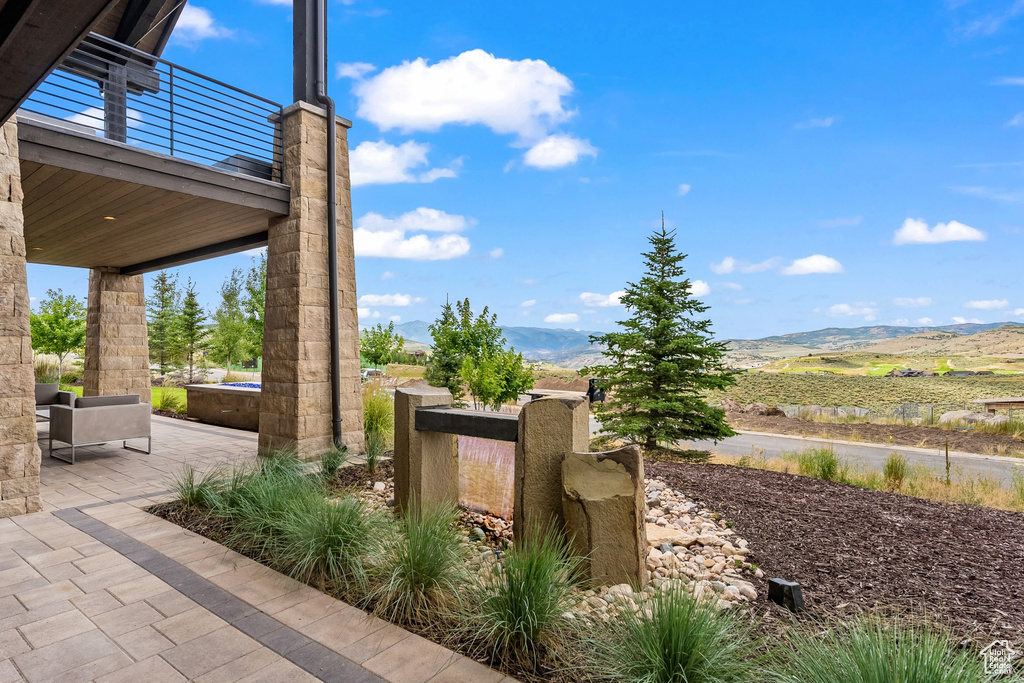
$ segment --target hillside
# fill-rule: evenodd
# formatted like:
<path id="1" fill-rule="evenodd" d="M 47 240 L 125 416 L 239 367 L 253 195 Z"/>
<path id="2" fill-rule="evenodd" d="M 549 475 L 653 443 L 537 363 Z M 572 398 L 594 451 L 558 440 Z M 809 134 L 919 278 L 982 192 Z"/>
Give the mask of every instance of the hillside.
<path id="1" fill-rule="evenodd" d="M 751 340 L 727 340 L 729 351 L 726 361 L 737 367 L 758 367 L 777 360 L 833 351 L 865 350 L 890 340 L 912 339 L 907 343 L 898 342 L 874 352 L 881 353 L 907 353 L 912 348 L 923 347 L 950 339 L 966 337 L 1008 326 L 1017 326 L 1019 323 L 1001 322 L 982 324 L 967 323 L 933 327 L 877 326 L 850 328 L 827 328 L 813 331 L 773 336 Z M 982 351 L 974 350 L 967 355 L 976 355 Z M 933 353 L 951 353 L 950 349 Z"/>
<path id="2" fill-rule="evenodd" d="M 1008 325 L 967 335 L 961 335 L 945 332 L 937 332 L 927 333 L 889 340 L 862 348 L 863 352 L 933 355 L 1008 357 L 1024 357 L 1024 326 Z"/>
<path id="3" fill-rule="evenodd" d="M 590 344 L 589 336 L 598 332 L 574 330 L 508 326 L 502 328 L 509 345 L 522 354 L 526 359 L 546 361 L 564 367 L 575 369 L 600 360 L 600 348 Z M 432 341 L 428 323 L 421 321 L 411 321 L 394 326 L 396 331 L 406 339 L 407 347 L 411 346 L 410 341 L 429 347 Z"/>

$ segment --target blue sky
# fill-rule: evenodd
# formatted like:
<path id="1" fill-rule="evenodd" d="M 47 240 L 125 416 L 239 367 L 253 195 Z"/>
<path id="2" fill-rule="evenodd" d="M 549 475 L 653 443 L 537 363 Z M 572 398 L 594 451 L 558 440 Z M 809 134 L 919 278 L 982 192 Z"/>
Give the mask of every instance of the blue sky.
<path id="1" fill-rule="evenodd" d="M 655 3 L 636 11 L 618 2 L 419 3 L 384 0 L 330 1 L 330 88 L 341 115 L 355 122 L 350 133 L 361 323 L 434 319 L 446 295 L 490 306 L 503 324 L 605 330 L 626 314 L 615 294 L 641 274 L 641 253 L 663 210 L 720 337 L 753 337 L 834 326 L 1024 320 L 1020 260 L 1024 223 L 1024 1 L 959 0 L 909 3 Z M 291 96 L 291 12 L 289 0 L 198 0 L 189 9 L 164 57 L 284 104 Z M 236 255 L 178 269 L 183 280 L 192 276 L 211 307 L 227 269 L 248 264 L 249 256 Z M 29 266 L 30 294 L 40 298 L 51 285 L 85 296 L 87 271 Z"/>

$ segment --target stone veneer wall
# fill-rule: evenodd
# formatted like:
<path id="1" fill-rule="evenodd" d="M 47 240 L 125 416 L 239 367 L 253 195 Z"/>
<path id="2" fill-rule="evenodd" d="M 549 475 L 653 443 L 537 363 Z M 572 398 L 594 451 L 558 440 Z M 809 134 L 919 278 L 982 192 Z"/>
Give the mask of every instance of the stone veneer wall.
<path id="1" fill-rule="evenodd" d="M 138 394 L 142 403 L 151 403 L 151 384 L 144 282 L 142 275 L 125 276 L 110 268 L 92 268 L 90 272 L 88 298 L 87 328 L 83 382 L 83 393 L 87 396 Z"/>
<path id="2" fill-rule="evenodd" d="M 331 445 L 331 407 L 327 229 L 326 118 L 324 110 L 300 101 L 283 111 L 283 182 L 291 187 L 290 215 L 270 221 L 268 250 L 259 446 L 261 453 L 283 448 L 296 448 L 302 456 L 316 456 Z M 352 452 L 363 451 L 362 407 L 359 371 L 359 348 L 347 134 L 348 123 L 337 120 L 337 201 L 343 440 Z"/>
<path id="3" fill-rule="evenodd" d="M 0 128 L 0 518 L 41 510 L 39 487 L 40 454 L 35 427 L 34 375 L 30 335 L 25 243 L 24 239 L 23 194 L 20 182 L 20 166 L 16 123 L 10 120 Z"/>

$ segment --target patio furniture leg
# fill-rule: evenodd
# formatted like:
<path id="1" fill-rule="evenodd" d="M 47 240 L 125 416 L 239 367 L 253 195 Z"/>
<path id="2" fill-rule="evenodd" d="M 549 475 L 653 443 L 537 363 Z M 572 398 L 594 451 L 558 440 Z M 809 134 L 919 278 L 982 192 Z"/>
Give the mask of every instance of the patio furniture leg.
<path id="1" fill-rule="evenodd" d="M 151 454 L 151 436 L 147 438 L 147 450 L 144 451 L 141 449 L 130 446 L 128 446 L 126 441 L 123 441 L 123 449 L 145 454 Z"/>

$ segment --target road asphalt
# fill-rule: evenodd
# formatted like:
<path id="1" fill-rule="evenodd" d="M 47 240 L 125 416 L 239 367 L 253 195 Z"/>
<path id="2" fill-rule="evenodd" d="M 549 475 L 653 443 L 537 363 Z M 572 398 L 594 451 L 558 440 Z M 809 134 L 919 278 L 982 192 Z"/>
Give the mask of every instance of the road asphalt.
<path id="1" fill-rule="evenodd" d="M 911 463 L 921 463 L 942 474 L 945 469 L 945 454 L 943 450 L 881 444 L 876 444 L 766 433 L 742 431 L 738 435 L 719 442 L 701 441 L 685 443 L 683 447 L 710 451 L 727 456 L 740 457 L 763 452 L 764 457 L 771 459 L 780 457 L 784 452 L 797 452 L 816 447 L 831 446 L 839 457 L 856 466 L 879 470 L 890 453 L 899 452 Z M 1024 475 L 1024 459 L 950 451 L 949 456 L 953 479 L 964 476 L 979 476 L 997 479 L 1006 484 L 1012 480 L 1015 469 Z M 591 415 L 591 434 L 599 432 L 599 425 Z"/>

